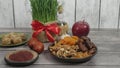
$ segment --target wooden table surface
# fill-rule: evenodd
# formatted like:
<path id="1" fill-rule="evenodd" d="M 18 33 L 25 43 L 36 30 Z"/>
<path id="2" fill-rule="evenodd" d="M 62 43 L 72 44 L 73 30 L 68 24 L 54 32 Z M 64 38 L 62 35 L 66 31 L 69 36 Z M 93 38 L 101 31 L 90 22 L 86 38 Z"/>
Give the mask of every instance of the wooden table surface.
<path id="1" fill-rule="evenodd" d="M 94 58 L 93 58 L 89 61 L 85 63 L 79 64 L 70 65 L 58 62 L 50 58 L 53 58 L 51 57 L 50 57 L 48 52 L 46 51 L 45 51 L 41 54 L 40 55 L 38 60 L 32 65 L 26 67 L 24 68 L 64 68 L 64 67 L 69 68 L 119 68 L 120 66 L 120 31 L 114 30 L 107 30 L 101 29 L 103 30 L 99 30 L 95 29 L 97 30 L 91 30 L 89 36 L 91 39 L 95 44 L 98 48 L 98 52 Z M 8 52 L 16 50 L 25 48 L 27 49 L 29 48 L 25 45 L 21 46 L 12 48 L 0 48 L 0 68 L 14 68 L 12 67 L 7 65 L 6 64 L 4 60 L 4 57 Z M 1 33 L 6 32 L 26 32 L 30 33 L 32 32 L 31 29 L 0 29 L 0 31 Z M 46 46 L 45 50 L 47 50 L 47 47 L 49 43 L 45 43 L 45 48 Z M 13 67 L 15 68 L 16 68 L 18 67 Z M 25 67 L 21 67 L 22 68 L 23 68 Z"/>

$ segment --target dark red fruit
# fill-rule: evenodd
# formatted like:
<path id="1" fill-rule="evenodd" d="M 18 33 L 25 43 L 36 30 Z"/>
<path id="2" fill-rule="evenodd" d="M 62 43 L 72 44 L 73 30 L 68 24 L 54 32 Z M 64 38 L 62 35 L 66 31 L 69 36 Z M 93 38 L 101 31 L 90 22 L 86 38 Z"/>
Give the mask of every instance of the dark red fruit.
<path id="1" fill-rule="evenodd" d="M 90 28 L 88 23 L 83 20 L 84 21 L 79 21 L 74 24 L 72 28 L 72 31 L 73 35 L 80 37 L 83 36 L 87 36 L 89 34 Z"/>

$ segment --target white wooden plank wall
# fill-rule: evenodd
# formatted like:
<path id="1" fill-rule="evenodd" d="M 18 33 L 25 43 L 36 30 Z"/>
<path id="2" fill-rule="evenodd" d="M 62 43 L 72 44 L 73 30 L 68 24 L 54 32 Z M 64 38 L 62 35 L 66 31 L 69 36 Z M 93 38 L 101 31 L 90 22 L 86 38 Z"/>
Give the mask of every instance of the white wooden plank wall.
<path id="1" fill-rule="evenodd" d="M 13 15 L 13 7 L 12 0 L 0 0 L 0 28 L 5 28 L 3 27 L 8 28 L 14 28 L 14 24 Z"/>
<path id="2" fill-rule="evenodd" d="M 63 19 L 65 21 L 69 24 L 70 28 L 71 28 L 75 21 L 78 21 L 83 19 L 84 17 L 85 19 L 88 23 L 89 23 L 91 28 L 115 28 L 115 29 L 119 28 L 120 24 L 119 25 L 120 17 L 120 9 L 118 8 L 120 8 L 119 4 L 120 6 L 120 1 L 118 0 L 57 0 L 59 1 L 63 1 L 64 5 L 63 3 L 64 8 Z M 0 28 L 14 28 L 12 27 L 19 28 L 31 28 L 30 24 L 31 24 L 32 19 L 30 6 L 29 1 L 30 0 L 0 0 Z M 14 4 L 14 7 L 13 6 Z M 14 9 L 14 12 L 13 10 Z"/>
<path id="3" fill-rule="evenodd" d="M 14 6 L 15 18 L 15 22 L 16 28 L 30 28 L 31 26 L 30 25 L 32 21 L 32 17 L 31 12 L 29 0 L 14 0 Z"/>
<path id="4" fill-rule="evenodd" d="M 101 9 L 100 22 L 100 28 L 118 28 L 119 12 L 119 0 L 101 0 Z"/>
<path id="5" fill-rule="evenodd" d="M 73 23 L 74 25 L 75 19 L 75 0 L 58 0 L 58 2 L 61 1 L 63 1 L 64 12 L 63 13 L 63 21 L 67 22 L 69 25 L 69 27 L 72 27 Z"/>
<path id="6" fill-rule="evenodd" d="M 99 4 L 100 0 L 77 0 L 77 4 L 76 8 L 77 6 L 76 11 L 76 21 L 79 21 L 84 19 L 90 24 L 91 28 L 98 28 L 99 22 L 99 6 L 100 2 Z"/>

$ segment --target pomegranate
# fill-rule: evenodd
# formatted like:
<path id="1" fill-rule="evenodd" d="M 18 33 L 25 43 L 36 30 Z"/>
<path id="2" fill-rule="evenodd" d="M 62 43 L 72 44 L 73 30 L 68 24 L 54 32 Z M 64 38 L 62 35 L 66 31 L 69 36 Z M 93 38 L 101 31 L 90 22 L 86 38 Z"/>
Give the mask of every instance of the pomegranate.
<path id="1" fill-rule="evenodd" d="M 87 36 L 89 34 L 90 28 L 88 23 L 83 20 L 84 21 L 79 21 L 74 24 L 72 28 L 72 31 L 73 35 L 80 37 L 83 36 Z"/>
<path id="2" fill-rule="evenodd" d="M 44 47 L 43 43 L 42 43 L 38 40 L 35 38 L 31 38 L 28 42 L 28 46 L 35 51 L 40 54 L 41 53 L 44 51 Z"/>

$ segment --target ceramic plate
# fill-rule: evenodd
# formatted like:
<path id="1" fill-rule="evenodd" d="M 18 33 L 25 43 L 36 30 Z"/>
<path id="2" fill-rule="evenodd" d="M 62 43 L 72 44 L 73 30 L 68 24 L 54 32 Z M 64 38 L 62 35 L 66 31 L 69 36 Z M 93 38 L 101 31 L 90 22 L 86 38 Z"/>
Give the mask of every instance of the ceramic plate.
<path id="1" fill-rule="evenodd" d="M 20 46 L 26 43 L 27 43 L 27 42 L 29 39 L 30 35 L 29 34 L 25 34 L 26 36 L 26 40 L 25 40 L 21 43 L 16 44 L 4 45 L 2 43 L 2 37 L 5 33 L 4 34 L 0 34 L 0 47 L 15 47 Z"/>

